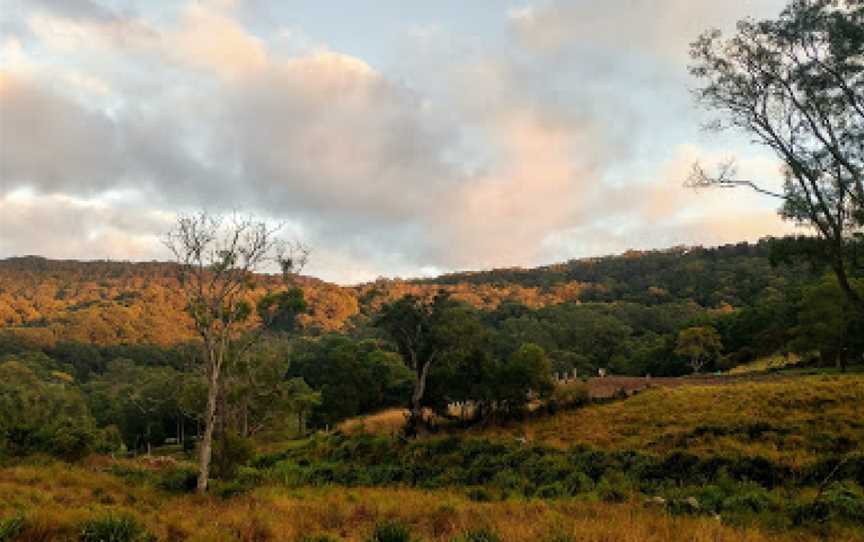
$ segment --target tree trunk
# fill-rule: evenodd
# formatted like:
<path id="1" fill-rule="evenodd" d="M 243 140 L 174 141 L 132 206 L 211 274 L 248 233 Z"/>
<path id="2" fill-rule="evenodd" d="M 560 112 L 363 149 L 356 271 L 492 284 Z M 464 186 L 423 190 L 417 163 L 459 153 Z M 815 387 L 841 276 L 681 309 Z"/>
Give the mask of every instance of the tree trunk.
<path id="1" fill-rule="evenodd" d="M 418 367 L 415 378 L 414 389 L 412 395 L 410 414 L 406 428 L 406 436 L 412 437 L 417 435 L 423 424 L 422 411 L 422 401 L 425 391 L 426 381 L 431 362 L 427 362 Z"/>
<path id="2" fill-rule="evenodd" d="M 211 368 L 208 388 L 207 415 L 205 421 L 205 428 L 203 437 L 201 441 L 199 459 L 199 473 L 197 483 L 197 491 L 200 495 L 206 492 L 208 485 L 210 466 L 212 455 L 212 444 L 216 420 L 218 394 L 219 370 L 217 366 Z"/>

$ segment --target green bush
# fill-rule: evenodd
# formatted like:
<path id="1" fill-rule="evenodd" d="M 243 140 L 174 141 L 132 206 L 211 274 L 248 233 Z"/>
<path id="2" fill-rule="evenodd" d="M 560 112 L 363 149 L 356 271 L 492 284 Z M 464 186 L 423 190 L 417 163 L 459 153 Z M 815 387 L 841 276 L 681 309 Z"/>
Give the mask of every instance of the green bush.
<path id="1" fill-rule="evenodd" d="M 457 537 L 453 542 L 501 542 L 501 538 L 492 530 L 485 528 L 471 530 Z"/>
<path id="2" fill-rule="evenodd" d="M 196 490 L 197 484 L 198 473 L 195 469 L 189 468 L 178 468 L 165 471 L 160 475 L 156 485 L 161 489 L 173 493 L 190 493 Z"/>
<path id="3" fill-rule="evenodd" d="M 402 523 L 393 521 L 380 524 L 376 526 L 368 542 L 411 542 L 412 540 L 409 527 Z"/>
<path id="4" fill-rule="evenodd" d="M 471 500 L 477 502 L 489 502 L 494 500 L 492 493 L 487 489 L 483 487 L 476 487 L 470 488 L 467 492 L 467 497 Z"/>
<path id="5" fill-rule="evenodd" d="M 835 482 L 828 487 L 817 499 L 810 503 L 798 506 L 793 512 L 794 520 L 797 525 L 813 522 L 845 521 L 855 524 L 864 524 L 864 493 L 859 485 L 849 482 L 845 483 Z"/>
<path id="6" fill-rule="evenodd" d="M 25 523 L 24 517 L 19 515 L 4 520 L 0 520 L 0 542 L 10 542 L 15 539 L 20 534 L 24 527 Z"/>
<path id="7" fill-rule="evenodd" d="M 108 514 L 84 522 L 81 527 L 79 538 L 80 542 L 150 542 L 154 539 L 134 517 L 127 515 L 118 515 Z"/>
<path id="8" fill-rule="evenodd" d="M 237 474 L 240 467 L 249 464 L 254 456 L 254 447 L 250 440 L 242 437 L 235 433 L 227 432 L 215 439 L 213 445 L 211 475 L 216 478 L 226 479 L 233 479 Z"/>

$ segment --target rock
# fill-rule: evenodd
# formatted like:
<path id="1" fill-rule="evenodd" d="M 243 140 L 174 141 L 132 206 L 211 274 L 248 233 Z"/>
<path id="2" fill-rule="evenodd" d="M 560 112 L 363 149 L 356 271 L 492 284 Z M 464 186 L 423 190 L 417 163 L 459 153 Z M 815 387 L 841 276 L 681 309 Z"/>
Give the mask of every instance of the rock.
<path id="1" fill-rule="evenodd" d="M 701 509 L 701 506 L 699 502 L 695 497 L 691 496 L 685 499 L 684 502 L 690 509 L 695 511 Z"/>

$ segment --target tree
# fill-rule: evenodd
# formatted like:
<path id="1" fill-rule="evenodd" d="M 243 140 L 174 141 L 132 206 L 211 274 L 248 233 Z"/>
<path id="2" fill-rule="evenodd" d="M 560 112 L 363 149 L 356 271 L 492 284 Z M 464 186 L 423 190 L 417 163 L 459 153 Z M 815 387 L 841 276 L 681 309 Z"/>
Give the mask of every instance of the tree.
<path id="1" fill-rule="evenodd" d="M 537 398 L 545 398 L 549 396 L 555 387 L 552 377 L 551 364 L 544 350 L 536 344 L 526 343 L 511 355 L 498 371 L 496 399 L 505 410 L 511 414 L 523 411 L 533 395 Z"/>
<path id="2" fill-rule="evenodd" d="M 404 363 L 414 374 L 414 384 L 409 405 L 410 412 L 405 434 L 413 437 L 423 424 L 422 411 L 428 376 L 433 365 L 449 355 L 469 352 L 474 349 L 476 341 L 484 335 L 485 330 L 482 323 L 467 305 L 451 299 L 446 295 L 437 295 L 430 303 L 412 295 L 408 295 L 383 308 L 376 322 L 376 326 L 383 330 L 395 343 Z"/>
<path id="3" fill-rule="evenodd" d="M 297 416 L 297 431 L 300 436 L 305 435 L 305 423 L 307 415 L 312 409 L 321 404 L 322 398 L 322 394 L 313 390 L 302 378 L 295 378 L 288 381 L 288 394 L 290 407 Z"/>
<path id="4" fill-rule="evenodd" d="M 700 104 L 723 115 L 712 126 L 719 129 L 730 128 L 742 131 L 773 151 L 784 164 L 785 185 L 782 193 L 766 190 L 753 180 L 737 179 L 732 162 L 722 165 L 717 175 L 709 175 L 696 163 L 687 184 L 694 187 L 713 186 L 727 187 L 746 186 L 782 200 L 781 214 L 784 218 L 813 227 L 821 241 L 821 254 L 836 276 L 850 309 L 863 310 L 864 301 L 849 283 L 850 268 L 855 268 L 856 251 L 861 242 L 864 222 L 864 31 L 864 4 L 858 0 L 793 0 L 775 20 L 756 21 L 749 19 L 739 21 L 736 35 L 725 40 L 719 30 L 708 30 L 691 45 L 693 64 L 689 70 L 702 84 L 694 92 Z"/>
<path id="5" fill-rule="evenodd" d="M 798 315 L 798 326 L 794 329 L 795 337 L 791 343 L 791 349 L 800 354 L 818 353 L 822 362 L 832 362 L 845 371 L 849 358 L 859 358 L 864 348 L 864 320 L 859 318 L 849 323 L 844 322 L 845 315 L 843 309 L 843 294 L 834 277 L 826 276 L 822 281 L 805 289 L 801 309 Z M 859 292 L 864 293 L 864 280 L 852 280 L 852 286 Z"/>
<path id="6" fill-rule="evenodd" d="M 685 329 L 679 332 L 675 354 L 689 358 L 691 367 L 695 373 L 699 373 L 705 363 L 718 354 L 722 350 L 722 345 L 720 337 L 716 330 L 710 326 L 702 326 Z"/>
<path id="7" fill-rule="evenodd" d="M 208 390 L 204 434 L 200 444 L 199 473 L 197 487 L 199 494 L 207 490 L 214 432 L 219 414 L 217 410 L 223 367 L 230 356 L 244 351 L 260 337 L 260 333 L 250 332 L 248 321 L 254 310 L 247 298 L 254 286 L 255 274 L 270 264 L 276 264 L 286 281 L 290 281 L 305 263 L 309 251 L 300 244 L 289 245 L 276 238 L 278 230 L 265 222 L 235 216 L 228 220 L 202 212 L 198 214 L 178 217 L 176 225 L 165 237 L 164 242 L 175 256 L 179 282 L 186 297 L 187 307 L 197 333 L 203 341 L 203 358 Z M 259 312 L 261 330 L 271 321 L 279 320 L 280 307 L 277 301 Z M 263 299 L 273 299 L 274 292 L 268 292 Z"/>

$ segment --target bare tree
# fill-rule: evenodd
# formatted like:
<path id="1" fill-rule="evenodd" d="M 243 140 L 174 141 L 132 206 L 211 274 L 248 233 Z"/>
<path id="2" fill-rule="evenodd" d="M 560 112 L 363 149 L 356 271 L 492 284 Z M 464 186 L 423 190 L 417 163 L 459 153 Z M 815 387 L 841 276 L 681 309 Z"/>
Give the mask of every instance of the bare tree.
<path id="1" fill-rule="evenodd" d="M 739 21 L 736 34 L 726 40 L 717 29 L 706 32 L 691 45 L 692 73 L 702 85 L 694 91 L 698 101 L 708 109 L 723 114 L 708 127 L 717 129 L 732 128 L 751 135 L 755 142 L 771 149 L 783 161 L 785 182 L 782 193 L 765 189 L 755 180 L 737 178 L 733 162 L 721 164 L 716 174 L 709 174 L 697 163 L 685 185 L 692 187 L 747 187 L 781 200 L 781 217 L 814 228 L 821 241 L 823 257 L 834 273 L 851 307 L 864 308 L 860 295 L 851 287 L 848 276 L 864 224 L 864 45 L 864 3 L 859 0 L 792 0 L 776 20 L 756 21 L 749 19 Z"/>
<path id="2" fill-rule="evenodd" d="M 204 434 L 201 440 L 197 488 L 199 492 L 206 492 L 209 477 L 214 431 L 220 414 L 217 409 L 223 368 L 230 356 L 249 348 L 260 336 L 260 332 L 250 330 L 248 321 L 254 312 L 247 296 L 255 287 L 254 275 L 271 265 L 276 265 L 286 281 L 291 281 L 302 268 L 308 256 L 308 250 L 298 243 L 289 244 L 276 237 L 280 228 L 251 218 L 225 217 L 202 213 L 178 216 L 176 225 L 164 238 L 164 242 L 176 258 L 179 283 L 186 296 L 187 309 L 203 342 L 203 358 L 207 387 L 207 396 Z M 265 311 L 258 311 L 262 319 L 258 329 L 266 328 L 268 317 L 278 314 L 278 303 L 272 303 L 273 292 L 268 291 L 264 298 L 270 300 Z"/>

